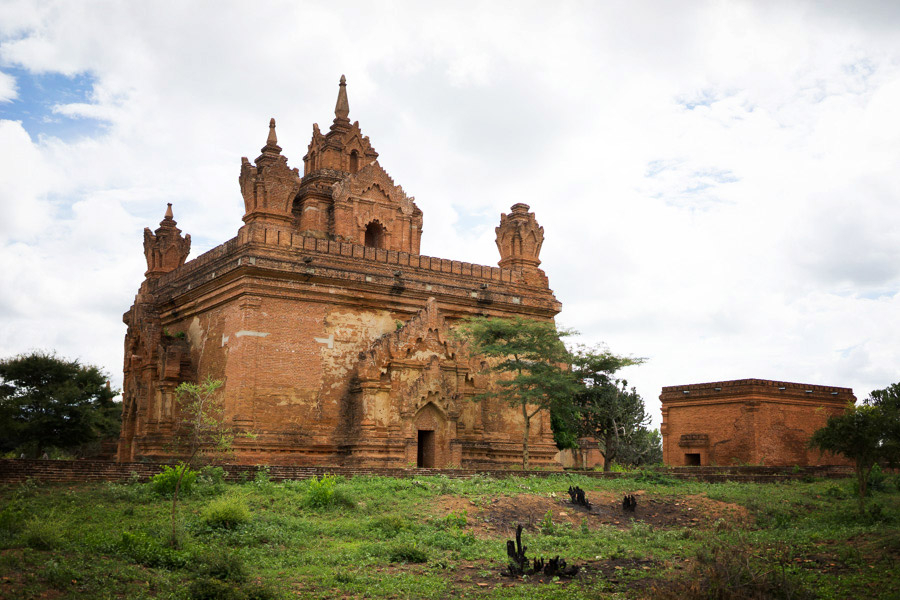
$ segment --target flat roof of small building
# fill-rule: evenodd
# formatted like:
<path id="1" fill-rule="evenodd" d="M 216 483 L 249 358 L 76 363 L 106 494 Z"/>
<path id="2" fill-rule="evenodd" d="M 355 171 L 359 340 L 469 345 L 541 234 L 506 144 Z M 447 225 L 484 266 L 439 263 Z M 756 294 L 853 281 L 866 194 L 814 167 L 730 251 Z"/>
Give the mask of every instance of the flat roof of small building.
<path id="1" fill-rule="evenodd" d="M 758 379 L 732 380 L 662 387 L 660 399 L 665 400 L 685 399 L 693 394 L 706 397 L 720 395 L 726 396 L 750 394 L 777 395 L 787 395 L 795 397 L 842 399 L 856 399 L 851 388 Z"/>

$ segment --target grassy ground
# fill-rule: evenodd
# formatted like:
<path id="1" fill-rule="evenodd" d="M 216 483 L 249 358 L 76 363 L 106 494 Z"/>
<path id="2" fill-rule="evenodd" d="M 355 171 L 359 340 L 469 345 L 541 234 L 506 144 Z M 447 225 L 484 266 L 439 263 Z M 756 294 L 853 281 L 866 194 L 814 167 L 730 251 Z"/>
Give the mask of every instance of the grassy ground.
<path id="1" fill-rule="evenodd" d="M 873 492 L 866 515 L 859 516 L 849 480 L 759 484 L 676 482 L 657 475 L 636 475 L 610 481 L 563 475 L 545 478 L 397 479 L 378 477 L 272 483 L 264 475 L 242 484 L 225 484 L 213 477 L 199 479 L 180 505 L 175 548 L 171 543 L 171 502 L 147 483 L 55 485 L 25 484 L 0 488 L 0 598 L 231 598 L 235 599 L 316 598 L 897 598 L 900 567 L 900 480 L 889 477 Z M 517 522 L 523 524 L 528 556 L 560 556 L 582 568 L 576 578 L 505 577 L 506 547 Z M 569 485 L 581 485 L 594 505 L 590 511 L 570 505 L 566 491 Z M 636 493 L 639 507 L 633 518 L 620 512 L 622 494 Z"/>

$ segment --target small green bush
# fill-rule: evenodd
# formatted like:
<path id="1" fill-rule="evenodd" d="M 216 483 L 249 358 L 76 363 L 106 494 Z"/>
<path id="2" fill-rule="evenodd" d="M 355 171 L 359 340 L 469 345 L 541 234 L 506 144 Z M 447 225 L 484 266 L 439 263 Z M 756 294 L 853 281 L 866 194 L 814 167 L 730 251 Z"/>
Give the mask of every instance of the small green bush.
<path id="1" fill-rule="evenodd" d="M 151 483 L 153 491 L 158 495 L 166 497 L 172 496 L 175 490 L 176 484 L 181 473 L 182 468 L 186 469 L 179 488 L 179 495 L 189 495 L 199 473 L 182 464 L 180 464 L 176 467 L 164 465 L 161 472 L 153 476 Z"/>
<path id="2" fill-rule="evenodd" d="M 333 507 L 335 506 L 347 508 L 351 508 L 355 507 L 355 503 L 351 498 L 347 496 L 343 489 L 339 488 L 338 483 L 343 479 L 330 475 L 324 475 L 319 478 L 313 478 L 308 481 L 304 498 L 304 503 L 307 507 L 317 509 Z"/>
<path id="3" fill-rule="evenodd" d="M 241 499 L 233 497 L 226 497 L 214 500 L 207 505 L 201 512 L 201 521 L 208 526 L 218 528 L 234 529 L 238 526 L 250 521 L 251 515 L 246 503 Z"/>
<path id="4" fill-rule="evenodd" d="M 309 480 L 304 500 L 305 504 L 309 507 L 314 508 L 324 508 L 331 505 L 333 499 L 336 482 L 334 476 L 330 475 L 324 475 L 319 478 L 313 478 Z"/>
<path id="5" fill-rule="evenodd" d="M 188 588 L 188 595 L 191 600 L 275 600 L 279 595 L 269 585 L 259 582 L 248 583 L 241 585 L 223 581 L 210 577 L 204 577 L 192 581 Z"/>
<path id="6" fill-rule="evenodd" d="M 131 560 L 136 563 L 153 568 L 158 567 L 170 570 L 182 568 L 189 562 L 185 553 L 162 545 L 160 541 L 145 534 L 139 533 L 122 532 L 120 538 L 113 544 L 111 549 L 120 555 Z"/>
<path id="7" fill-rule="evenodd" d="M 17 502 L 13 502 L 0 509 L 0 536 L 8 536 L 17 534 L 21 530 L 24 516 L 24 509 Z"/>
<path id="8" fill-rule="evenodd" d="M 209 485 L 220 485 L 224 483 L 227 474 L 223 467 L 217 466 L 210 466 L 208 465 L 201 468 L 199 474 L 199 478 L 200 482 Z"/>
<path id="9" fill-rule="evenodd" d="M 467 511 L 463 510 L 458 511 L 453 511 L 441 518 L 435 519 L 435 524 L 442 529 L 461 529 L 466 527 L 467 523 Z"/>
<path id="10" fill-rule="evenodd" d="M 82 578 L 81 574 L 73 569 L 69 565 L 64 562 L 62 563 L 55 559 L 51 559 L 44 565 L 40 576 L 51 586 L 58 589 L 64 589 L 70 587 L 73 583 Z"/>
<path id="11" fill-rule="evenodd" d="M 188 589 L 188 593 L 191 600 L 245 600 L 246 597 L 239 588 L 235 587 L 233 584 L 210 577 L 205 577 L 192 581 Z"/>
<path id="12" fill-rule="evenodd" d="M 425 563 L 428 559 L 426 554 L 423 550 L 419 549 L 415 543 L 406 543 L 404 544 L 396 544 L 391 547 L 389 551 L 389 558 L 390 562 L 407 563 Z"/>
<path id="13" fill-rule="evenodd" d="M 199 557 L 198 572 L 207 578 L 211 577 L 219 580 L 226 581 L 241 582 L 246 581 L 248 575 L 246 567 L 242 558 L 239 554 L 226 550 L 208 553 Z"/>
<path id="14" fill-rule="evenodd" d="M 411 524 L 402 515 L 390 514 L 372 520 L 367 528 L 382 535 L 380 536 L 388 539 L 395 537 L 400 533 L 405 530 L 411 529 Z"/>
<path id="15" fill-rule="evenodd" d="M 62 545 L 63 541 L 61 533 L 62 528 L 58 522 L 50 516 L 40 517 L 35 516 L 26 522 L 22 535 L 23 544 L 35 550 L 47 551 L 58 548 Z"/>

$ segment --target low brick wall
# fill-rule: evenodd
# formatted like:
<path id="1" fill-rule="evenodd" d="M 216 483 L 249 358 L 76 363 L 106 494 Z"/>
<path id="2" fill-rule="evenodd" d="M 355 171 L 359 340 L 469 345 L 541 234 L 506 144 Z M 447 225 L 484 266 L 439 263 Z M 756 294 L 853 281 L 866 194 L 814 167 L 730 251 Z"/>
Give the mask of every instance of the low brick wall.
<path id="1" fill-rule="evenodd" d="M 144 481 L 160 471 L 160 465 L 151 463 L 122 463 L 85 460 L 72 461 L 1 459 L 0 464 L 0 484 L 20 483 L 30 479 L 43 482 L 61 482 L 126 481 L 135 476 Z M 497 478 L 525 475 L 543 477 L 562 474 L 563 471 L 437 469 L 328 467 L 310 467 L 274 465 L 268 467 L 269 477 L 274 481 L 305 479 L 328 474 L 350 477 L 364 475 L 373 475 L 403 478 L 442 475 L 452 478 L 467 478 L 476 475 L 485 475 Z M 854 472 L 849 467 L 682 467 L 659 469 L 659 474 L 680 479 L 691 479 L 711 482 L 732 481 L 765 483 L 812 477 L 849 477 Z M 252 478 L 261 467 L 223 464 L 228 480 L 233 481 Z M 594 478 L 617 478 L 624 474 L 614 472 L 606 473 L 594 471 L 564 471 Z"/>

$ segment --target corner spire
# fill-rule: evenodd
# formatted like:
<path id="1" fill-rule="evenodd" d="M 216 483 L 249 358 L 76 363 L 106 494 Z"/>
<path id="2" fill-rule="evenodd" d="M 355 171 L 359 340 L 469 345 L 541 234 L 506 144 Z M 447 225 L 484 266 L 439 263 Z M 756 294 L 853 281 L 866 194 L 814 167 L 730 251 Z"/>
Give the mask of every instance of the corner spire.
<path id="1" fill-rule="evenodd" d="M 277 145 L 277 138 L 275 130 L 275 119 L 271 117 L 269 125 L 269 130 L 265 146 L 261 150 L 264 154 L 269 153 L 280 154 L 281 150 L 281 147 Z"/>
<path id="2" fill-rule="evenodd" d="M 340 79 L 338 99 L 337 100 L 335 110 L 335 115 L 337 119 L 347 120 L 349 115 L 349 104 L 346 89 L 346 77 L 342 74 Z"/>
<path id="3" fill-rule="evenodd" d="M 275 130 L 276 125 L 275 123 L 275 119 L 271 117 L 269 125 L 269 133 L 267 139 L 267 145 L 277 145 L 277 138 Z"/>

